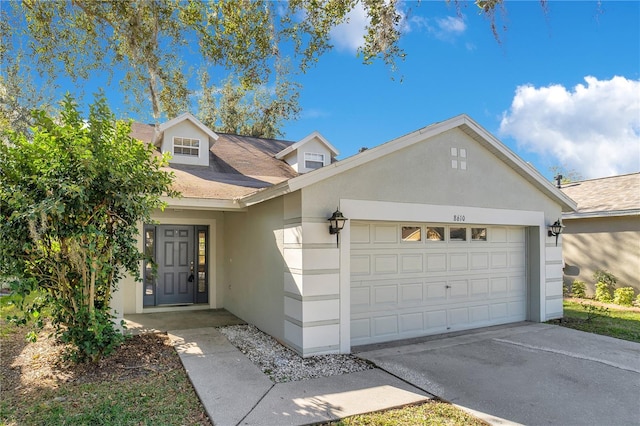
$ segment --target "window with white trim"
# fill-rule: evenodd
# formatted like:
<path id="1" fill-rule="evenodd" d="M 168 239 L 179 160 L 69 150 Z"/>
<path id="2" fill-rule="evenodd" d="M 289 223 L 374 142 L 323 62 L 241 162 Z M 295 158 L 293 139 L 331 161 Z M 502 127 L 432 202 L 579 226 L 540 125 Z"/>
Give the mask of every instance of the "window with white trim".
<path id="1" fill-rule="evenodd" d="M 324 154 L 314 153 L 304 153 L 305 169 L 316 169 L 320 168 L 324 166 Z"/>
<path id="2" fill-rule="evenodd" d="M 200 139 L 195 139 L 179 137 L 174 137 L 173 142 L 174 154 L 180 155 L 193 156 L 198 157 L 199 155 Z"/>

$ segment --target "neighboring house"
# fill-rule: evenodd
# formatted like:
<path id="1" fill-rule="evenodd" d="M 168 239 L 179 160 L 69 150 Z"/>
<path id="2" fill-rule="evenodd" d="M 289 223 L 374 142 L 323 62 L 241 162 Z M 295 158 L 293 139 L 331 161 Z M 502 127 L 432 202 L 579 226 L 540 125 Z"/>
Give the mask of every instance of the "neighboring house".
<path id="1" fill-rule="evenodd" d="M 578 211 L 563 213 L 563 221 L 566 226 L 563 234 L 565 240 L 563 245 L 565 266 L 564 281 L 569 285 L 576 279 L 586 282 L 590 293 L 594 294 L 594 284 L 593 275 L 596 270 L 602 269 L 613 273 L 618 279 L 618 287 L 631 286 L 635 288 L 636 293 L 640 293 L 640 173 L 623 175 L 568 183 L 562 188 L 563 192 L 577 202 Z"/>
<path id="2" fill-rule="evenodd" d="M 146 141 L 159 140 L 160 149 L 174 154 L 171 166 L 183 198 L 167 199 L 168 208 L 153 215 L 157 223 L 141 225 L 140 248 L 154 256 L 159 270 L 153 276 L 151 265 L 145 265 L 144 282 L 123 281 L 112 305 L 121 314 L 223 308 L 268 333 L 305 356 L 323 353 L 349 353 L 352 346 L 463 330 L 527 320 L 539 322 L 562 316 L 562 235 L 558 245 L 546 229 L 563 214 L 575 210 L 575 203 L 466 114 L 429 126 L 337 162 L 338 151 L 317 132 L 295 143 L 213 133 L 188 113 L 160 126 L 157 138 L 150 126 L 134 125 L 133 135 Z M 328 220 L 337 207 L 348 219 L 340 235 L 330 235 Z"/>

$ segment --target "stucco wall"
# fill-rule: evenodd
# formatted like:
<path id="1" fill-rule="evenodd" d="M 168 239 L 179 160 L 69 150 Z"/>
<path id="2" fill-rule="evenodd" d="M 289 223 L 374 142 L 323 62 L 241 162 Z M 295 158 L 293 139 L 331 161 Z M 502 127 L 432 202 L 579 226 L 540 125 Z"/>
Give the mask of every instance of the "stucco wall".
<path id="1" fill-rule="evenodd" d="M 163 212 L 158 210 L 151 217 L 160 224 L 187 225 L 209 225 L 209 304 L 205 307 L 212 308 L 222 308 L 224 303 L 224 295 L 221 285 L 224 275 L 224 216 L 222 212 L 187 210 L 180 210 L 168 208 Z M 113 305 L 120 314 L 143 313 L 142 291 L 142 283 L 134 280 L 132 276 L 126 276 L 119 285 L 119 290 L 114 296 L 114 301 Z M 141 252 L 143 248 L 142 231 L 142 223 L 140 228 L 140 237 L 138 241 L 138 247 Z M 163 310 L 185 309 L 168 307 Z"/>
<path id="2" fill-rule="evenodd" d="M 380 203 L 371 205 L 375 210 L 376 206 L 389 207 L 395 217 L 403 218 L 402 205 L 407 205 L 407 217 L 414 221 L 433 220 L 426 216 L 437 217 L 440 213 L 422 206 L 446 206 L 439 221 L 454 223 L 453 214 L 464 215 L 466 224 L 500 223 L 527 226 L 529 261 L 529 268 L 536 268 L 529 275 L 530 309 L 535 310 L 528 316 L 536 322 L 562 316 L 562 271 L 561 238 L 556 248 L 555 239 L 546 236 L 546 226 L 561 216 L 561 207 L 462 131 L 454 129 L 422 143 L 418 143 L 306 187 L 302 191 L 302 209 L 301 226 L 303 238 L 302 259 L 334 259 L 326 263 L 321 271 L 313 271 L 312 275 L 323 274 L 329 284 L 324 294 L 308 298 L 303 294 L 302 301 L 339 299 L 342 306 L 338 321 L 331 315 L 303 324 L 304 333 L 334 327 L 336 322 L 341 324 L 340 343 L 342 352 L 349 342 L 345 338 L 349 309 L 346 282 L 350 278 L 342 273 L 349 256 L 335 247 L 335 236 L 328 237 L 327 219 L 342 200 L 350 200 L 348 205 L 355 205 L 360 200 L 373 200 Z M 331 273 L 340 270 L 340 290 L 335 294 Z M 304 336 L 303 343 L 306 352 L 315 350 L 313 340 Z M 341 238 L 341 247 L 347 247 L 349 221 Z M 305 267 L 302 282 L 309 276 Z M 359 211 L 366 211 L 365 205 L 361 204 Z M 465 157 L 460 156 L 461 148 L 465 150 Z M 457 156 L 452 155 L 452 148 L 456 148 Z M 304 232 L 305 226 L 314 232 Z M 451 167 L 455 159 L 457 168 Z"/>
<path id="3" fill-rule="evenodd" d="M 544 210 L 554 222 L 561 214 L 558 206 L 462 131 L 454 129 L 434 137 L 425 143 L 418 143 L 314 185 L 305 190 L 305 200 L 315 200 L 318 205 L 335 206 L 337 198 L 364 199 L 431 204 L 468 206 L 522 210 Z M 460 163 L 463 158 L 451 156 L 451 148 L 466 149 L 466 170 L 452 168 L 451 161 L 456 160 Z M 313 209 L 310 203 L 306 209 Z M 303 211 L 304 216 L 309 212 Z"/>
<path id="4" fill-rule="evenodd" d="M 283 196 L 248 208 L 246 212 L 225 212 L 225 233 L 226 239 L 225 250 L 224 307 L 232 313 L 277 338 L 282 339 L 284 324 L 283 315 L 284 307 L 283 216 Z"/>
<path id="5" fill-rule="evenodd" d="M 564 240 L 563 248 L 565 265 L 564 274 L 564 282 L 569 285 L 576 279 L 587 283 L 588 293 L 592 295 L 595 291 L 594 286 L 593 273 L 599 269 L 604 269 L 614 274 L 618 279 L 618 287 L 630 286 L 635 288 L 636 293 L 640 293 L 640 216 L 636 216 L 578 219 L 565 219 Z"/>
<path id="6" fill-rule="evenodd" d="M 161 148 L 162 152 L 169 152 L 173 155 L 170 163 L 194 165 L 201 165 L 205 166 L 209 165 L 209 143 L 208 135 L 193 124 L 188 119 L 173 126 L 165 131 Z M 174 154 L 173 149 L 173 137 L 181 137 L 199 139 L 200 144 L 199 157 L 184 155 Z"/>

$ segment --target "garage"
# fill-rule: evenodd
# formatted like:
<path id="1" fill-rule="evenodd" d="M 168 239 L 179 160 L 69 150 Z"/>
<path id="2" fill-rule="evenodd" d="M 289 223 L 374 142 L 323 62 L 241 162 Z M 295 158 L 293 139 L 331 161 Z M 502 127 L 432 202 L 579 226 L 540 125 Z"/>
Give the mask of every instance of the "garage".
<path id="1" fill-rule="evenodd" d="M 372 221 L 352 221 L 350 234 L 351 345 L 354 346 L 522 321 L 527 319 L 526 227 L 466 224 L 463 217 L 459 217 L 460 223 L 407 223 Z"/>

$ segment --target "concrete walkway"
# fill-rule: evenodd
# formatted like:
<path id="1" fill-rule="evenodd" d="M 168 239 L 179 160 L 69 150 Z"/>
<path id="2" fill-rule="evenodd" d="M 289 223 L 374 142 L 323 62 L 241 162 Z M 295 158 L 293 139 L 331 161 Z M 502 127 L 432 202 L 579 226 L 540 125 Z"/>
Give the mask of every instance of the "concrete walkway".
<path id="1" fill-rule="evenodd" d="M 169 331 L 169 335 L 175 345 L 184 366 L 211 420 L 216 426 L 237 425 L 302 425 L 335 420 L 352 415 L 376 411 L 424 401 L 432 398 L 427 393 L 379 369 L 375 369 L 332 377 L 274 384 L 270 379 L 214 327 Z"/>

